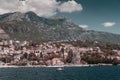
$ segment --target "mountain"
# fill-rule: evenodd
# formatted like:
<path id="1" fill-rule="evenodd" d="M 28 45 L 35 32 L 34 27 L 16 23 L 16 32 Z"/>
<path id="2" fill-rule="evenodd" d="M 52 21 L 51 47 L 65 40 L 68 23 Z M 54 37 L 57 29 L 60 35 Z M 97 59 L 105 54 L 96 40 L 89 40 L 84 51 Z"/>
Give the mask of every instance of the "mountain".
<path id="1" fill-rule="evenodd" d="M 0 28 L 3 32 L 5 36 L 4 37 L 1 33 L 0 36 L 0 38 L 4 39 L 5 38 L 21 40 L 25 40 L 42 41 L 52 41 L 69 40 L 81 40 L 79 39 L 86 40 L 96 40 L 100 41 L 116 43 L 120 43 L 120 35 L 104 32 L 100 32 L 88 30 L 85 30 L 81 28 L 77 25 L 75 24 L 70 20 L 66 18 L 61 16 L 52 18 L 47 18 L 39 17 L 38 15 L 31 11 L 30 11 L 26 13 L 17 12 L 0 15 Z"/>

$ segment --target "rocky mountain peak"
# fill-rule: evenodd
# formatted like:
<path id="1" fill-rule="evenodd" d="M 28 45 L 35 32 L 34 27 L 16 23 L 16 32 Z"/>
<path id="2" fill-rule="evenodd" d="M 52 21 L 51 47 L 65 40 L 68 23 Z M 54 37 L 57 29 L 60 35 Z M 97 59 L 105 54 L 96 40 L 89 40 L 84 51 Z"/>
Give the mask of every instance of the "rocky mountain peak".
<path id="1" fill-rule="evenodd" d="M 22 21 L 22 20 L 25 16 L 25 14 L 20 12 L 13 12 L 15 13 L 7 14 L 3 14 L 6 16 L 1 19 L 4 21 Z"/>
<path id="2" fill-rule="evenodd" d="M 63 16 L 56 16 L 53 18 L 52 19 L 60 21 L 71 22 L 73 22 L 71 20 Z"/>
<path id="3" fill-rule="evenodd" d="M 36 15 L 38 14 L 33 13 L 35 12 L 30 11 L 25 13 L 20 12 L 8 13 L 1 16 L 0 15 L 0 20 L 3 21 L 19 21 L 17 22 L 22 21 L 32 21 L 37 20 L 38 21 L 39 20 L 39 16 Z"/>
<path id="4" fill-rule="evenodd" d="M 31 16 L 35 16 L 39 17 L 37 14 L 32 11 L 29 11 L 25 13 L 26 15 Z"/>

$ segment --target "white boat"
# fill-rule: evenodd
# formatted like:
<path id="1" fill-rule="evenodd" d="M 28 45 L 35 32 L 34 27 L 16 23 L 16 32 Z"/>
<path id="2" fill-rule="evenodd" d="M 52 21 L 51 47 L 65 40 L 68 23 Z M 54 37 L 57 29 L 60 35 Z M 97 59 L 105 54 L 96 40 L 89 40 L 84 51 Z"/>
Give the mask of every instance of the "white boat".
<path id="1" fill-rule="evenodd" d="M 60 71 L 64 69 L 60 67 L 56 69 Z"/>

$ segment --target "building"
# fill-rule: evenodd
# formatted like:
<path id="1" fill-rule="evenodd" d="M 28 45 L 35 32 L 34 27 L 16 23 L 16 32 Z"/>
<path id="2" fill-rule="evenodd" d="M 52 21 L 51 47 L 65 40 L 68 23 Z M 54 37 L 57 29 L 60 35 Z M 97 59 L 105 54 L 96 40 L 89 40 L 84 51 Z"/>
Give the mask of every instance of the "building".
<path id="1" fill-rule="evenodd" d="M 60 58 L 53 58 L 52 61 L 52 65 L 63 65 L 64 64 L 61 60 Z"/>

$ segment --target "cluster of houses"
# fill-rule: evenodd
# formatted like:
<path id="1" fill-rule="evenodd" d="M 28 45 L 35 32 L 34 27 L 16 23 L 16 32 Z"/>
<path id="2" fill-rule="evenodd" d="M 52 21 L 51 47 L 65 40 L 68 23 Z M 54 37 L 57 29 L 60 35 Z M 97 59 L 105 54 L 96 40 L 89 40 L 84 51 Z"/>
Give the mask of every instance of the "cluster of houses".
<path id="1" fill-rule="evenodd" d="M 14 65 L 23 66 L 28 65 L 26 66 L 31 65 L 41 65 L 52 66 L 56 66 L 68 64 L 81 64 L 81 58 L 82 54 L 85 54 L 86 52 L 97 53 L 95 52 L 101 53 L 102 53 L 102 52 L 99 47 L 96 47 L 92 48 L 92 47 L 87 48 L 81 47 L 83 48 L 77 47 L 75 47 L 70 44 L 60 43 L 59 45 L 55 43 L 48 42 L 48 43 L 37 44 L 33 46 L 30 42 L 26 41 L 9 40 L 1 40 L 0 43 L 0 65 Z M 65 60 L 69 59 L 70 56 L 71 62 L 68 62 Z M 70 51 L 72 51 L 72 58 L 70 55 Z M 117 57 L 118 59 L 118 56 Z"/>

